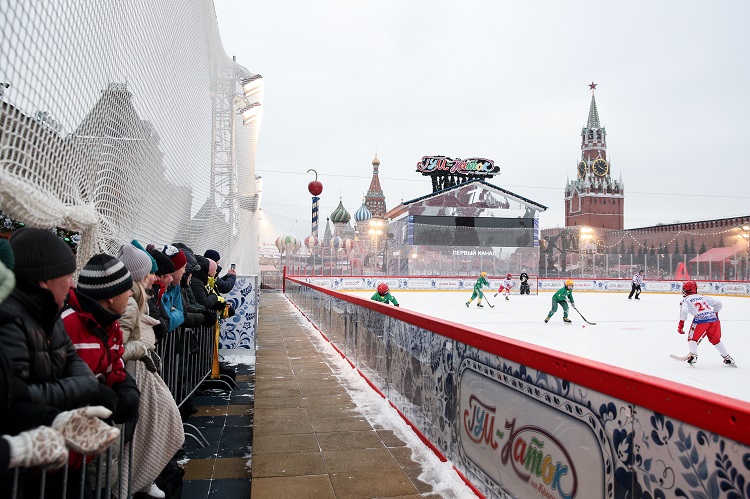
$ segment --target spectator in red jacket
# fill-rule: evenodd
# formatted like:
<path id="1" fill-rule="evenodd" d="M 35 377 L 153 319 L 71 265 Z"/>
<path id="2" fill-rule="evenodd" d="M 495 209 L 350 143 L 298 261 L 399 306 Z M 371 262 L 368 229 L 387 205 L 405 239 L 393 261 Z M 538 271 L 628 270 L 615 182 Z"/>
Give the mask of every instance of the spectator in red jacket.
<path id="1" fill-rule="evenodd" d="M 115 423 L 121 424 L 134 420 L 138 414 L 139 394 L 134 378 L 126 372 L 122 358 L 124 350 L 122 334 L 118 320 L 127 307 L 128 300 L 132 294 L 132 277 L 122 262 L 111 256 L 103 254 L 93 256 L 82 269 L 79 278 L 77 288 L 70 291 L 68 308 L 62 314 L 64 325 L 81 358 L 85 361 L 97 377 L 110 390 L 104 389 L 103 404 L 113 411 Z"/>

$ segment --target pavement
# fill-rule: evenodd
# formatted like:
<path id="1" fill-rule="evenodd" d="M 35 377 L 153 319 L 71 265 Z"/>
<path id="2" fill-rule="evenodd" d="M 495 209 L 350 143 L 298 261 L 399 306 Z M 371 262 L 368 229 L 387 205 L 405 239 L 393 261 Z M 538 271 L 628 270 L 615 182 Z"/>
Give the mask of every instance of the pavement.
<path id="1" fill-rule="evenodd" d="M 308 328 L 305 321 L 281 293 L 265 292 L 261 295 L 256 356 L 254 414 L 251 439 L 252 453 L 251 478 L 253 499 L 303 498 L 308 499 L 411 498 L 437 498 L 443 496 L 431 494 L 432 486 L 418 480 L 423 466 L 411 459 L 412 451 L 390 429 L 372 426 L 357 407 L 327 361 L 327 353 L 319 351 L 316 346 L 319 333 Z M 224 494 L 223 499 L 248 496 Z M 218 459 L 213 471 L 224 467 L 217 462 L 224 457 Z"/>

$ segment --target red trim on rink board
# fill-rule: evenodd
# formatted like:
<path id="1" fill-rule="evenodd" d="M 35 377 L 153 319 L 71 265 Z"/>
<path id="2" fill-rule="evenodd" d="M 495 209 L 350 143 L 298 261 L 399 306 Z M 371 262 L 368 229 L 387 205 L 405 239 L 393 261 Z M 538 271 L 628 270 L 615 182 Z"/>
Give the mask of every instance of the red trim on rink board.
<path id="1" fill-rule="evenodd" d="M 308 287 L 317 291 L 372 310 L 490 353 L 589 388 L 618 399 L 635 404 L 750 446 L 750 403 L 663 379 L 617 367 L 483 331 L 475 328 L 386 305 L 370 300 L 334 291 L 287 277 L 288 281 Z"/>

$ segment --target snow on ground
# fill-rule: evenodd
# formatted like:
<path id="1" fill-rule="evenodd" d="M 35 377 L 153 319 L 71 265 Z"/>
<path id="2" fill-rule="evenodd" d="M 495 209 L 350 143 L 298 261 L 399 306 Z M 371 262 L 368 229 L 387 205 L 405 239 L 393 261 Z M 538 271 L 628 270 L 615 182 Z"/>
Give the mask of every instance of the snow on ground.
<path id="1" fill-rule="evenodd" d="M 627 300 L 627 294 L 574 291 L 573 296 L 580 311 L 594 326 L 586 324 L 572 307 L 569 316 L 574 324 L 563 324 L 561 306 L 547 325 L 543 322 L 551 306 L 552 293 L 543 292 L 538 295 L 512 295 L 507 302 L 501 296 L 493 297 L 494 291 L 486 293 L 494 308 L 477 309 L 475 300 L 469 309 L 465 305 L 472 292 L 393 292 L 402 308 L 463 324 L 508 337 L 638 372 L 700 388 L 707 391 L 750 402 L 750 385 L 747 381 L 747 371 L 750 367 L 750 318 L 747 314 L 749 299 L 741 297 L 714 296 L 724 304 L 721 311 L 722 339 L 739 368 L 725 367 L 717 350 L 705 339 L 698 347 L 698 364 L 694 367 L 670 358 L 670 354 L 685 355 L 688 351 L 686 336 L 677 333 L 681 296 L 674 294 L 641 294 L 641 300 Z M 370 299 L 371 291 L 350 294 Z"/>
<path id="2" fill-rule="evenodd" d="M 377 394 L 348 362 L 341 357 L 321 335 L 291 303 L 286 304 L 298 314 L 301 325 L 310 332 L 316 346 L 326 357 L 328 363 L 362 414 L 374 428 L 385 428 L 394 432 L 412 451 L 411 459 L 421 465 L 423 471 L 419 479 L 433 487 L 432 493 L 447 499 L 475 497 L 473 493 L 453 469 L 452 462 L 441 462 L 435 454 L 422 442 L 414 431 L 388 402 Z"/>

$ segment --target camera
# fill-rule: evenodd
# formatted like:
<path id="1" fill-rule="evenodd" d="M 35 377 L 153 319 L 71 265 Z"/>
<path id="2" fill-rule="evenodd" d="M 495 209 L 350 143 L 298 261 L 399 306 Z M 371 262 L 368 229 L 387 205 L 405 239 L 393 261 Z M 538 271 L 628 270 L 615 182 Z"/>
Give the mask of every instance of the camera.
<path id="1" fill-rule="evenodd" d="M 236 268 L 236 264 L 234 263 L 233 262 L 230 266 L 231 269 L 235 269 Z"/>

